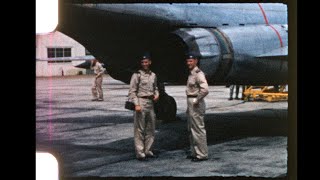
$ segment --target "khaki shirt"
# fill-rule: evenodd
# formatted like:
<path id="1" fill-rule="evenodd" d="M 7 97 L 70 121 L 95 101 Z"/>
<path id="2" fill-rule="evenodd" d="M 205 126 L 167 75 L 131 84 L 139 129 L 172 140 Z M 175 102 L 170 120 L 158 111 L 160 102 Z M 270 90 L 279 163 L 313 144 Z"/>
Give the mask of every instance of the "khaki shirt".
<path id="1" fill-rule="evenodd" d="M 209 93 L 208 90 L 208 84 L 205 77 L 204 73 L 196 66 L 193 70 L 190 71 L 188 78 L 186 90 L 186 95 L 189 96 L 196 96 L 198 101 L 202 99 Z"/>
<path id="2" fill-rule="evenodd" d="M 96 62 L 95 66 L 91 67 L 91 69 L 93 69 L 95 74 L 98 76 L 102 75 L 104 73 L 105 69 L 106 68 L 103 68 L 102 64 L 98 62 Z"/>
<path id="3" fill-rule="evenodd" d="M 151 95 L 158 96 L 159 96 L 159 93 L 157 85 L 157 79 L 156 75 L 152 71 L 146 72 L 142 70 L 139 70 L 138 73 L 135 73 L 132 75 L 130 83 L 129 96 L 133 101 L 133 102 L 135 105 L 139 105 L 138 97 L 149 96 L 153 96 Z M 139 77 L 140 79 L 140 84 L 139 81 Z M 139 83 L 139 88 L 138 86 Z"/>

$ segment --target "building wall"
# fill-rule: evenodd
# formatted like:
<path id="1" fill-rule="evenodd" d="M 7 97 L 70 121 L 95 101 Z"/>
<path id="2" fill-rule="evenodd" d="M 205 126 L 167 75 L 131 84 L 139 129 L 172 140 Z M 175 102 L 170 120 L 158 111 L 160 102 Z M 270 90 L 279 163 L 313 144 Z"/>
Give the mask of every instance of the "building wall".
<path id="1" fill-rule="evenodd" d="M 36 61 L 36 75 L 37 77 L 48 76 L 63 76 L 76 75 L 85 74 L 87 73 L 85 69 L 78 68 L 74 67 L 74 61 L 70 62 L 60 63 L 49 63 L 46 61 Z M 76 63 L 81 63 L 86 61 L 79 61 Z"/>
<path id="2" fill-rule="evenodd" d="M 51 60 L 55 60 L 55 58 L 48 58 L 47 48 L 71 48 L 71 57 L 85 57 L 85 47 L 73 39 L 60 32 L 56 31 L 51 33 L 41 34 L 36 34 L 36 77 L 43 76 L 60 76 L 64 75 L 65 76 L 71 75 L 86 74 L 86 70 L 84 69 L 73 67 L 76 65 L 85 61 L 78 58 L 77 60 L 71 60 L 71 62 L 52 62 L 48 62 Z M 70 61 L 70 57 L 67 58 Z M 62 61 L 61 58 L 58 58 Z"/>
<path id="3" fill-rule="evenodd" d="M 71 54 L 73 57 L 80 56 L 85 56 L 85 47 L 83 46 L 73 39 L 69 37 L 58 31 L 53 32 L 45 34 L 41 34 L 36 36 L 36 47 L 37 45 L 36 59 L 45 59 L 48 57 L 47 54 L 47 48 L 50 47 L 54 47 L 52 48 L 59 47 L 66 48 L 70 47 L 71 49 Z"/>

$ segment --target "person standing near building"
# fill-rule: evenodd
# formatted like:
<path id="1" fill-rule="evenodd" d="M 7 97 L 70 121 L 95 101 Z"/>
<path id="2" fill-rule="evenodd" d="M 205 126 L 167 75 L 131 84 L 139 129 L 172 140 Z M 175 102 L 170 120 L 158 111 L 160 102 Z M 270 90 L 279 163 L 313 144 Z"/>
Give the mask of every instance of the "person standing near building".
<path id="1" fill-rule="evenodd" d="M 150 57 L 147 55 L 142 57 L 141 62 L 141 69 L 137 72 L 132 75 L 130 82 L 129 96 L 133 101 L 135 105 L 134 118 L 134 142 L 136 157 L 138 160 L 143 161 L 147 160 L 147 158 L 153 158 L 157 157 L 152 151 L 152 147 L 154 142 L 155 134 L 155 130 L 156 116 L 154 110 L 154 104 L 159 98 L 159 93 L 157 85 L 157 78 L 155 73 L 150 70 L 151 61 Z"/>
<path id="2" fill-rule="evenodd" d="M 103 80 L 103 75 L 105 71 L 105 67 L 104 69 L 102 65 L 97 59 L 93 59 L 91 63 L 91 69 L 95 70 L 94 71 L 95 76 L 91 90 L 92 90 L 92 94 L 93 98 L 92 101 L 101 101 L 105 100 L 103 98 L 102 84 Z"/>
<path id="3" fill-rule="evenodd" d="M 187 82 L 186 92 L 187 98 L 187 104 L 188 126 L 189 136 L 190 142 L 191 154 L 186 157 L 194 162 L 203 161 L 208 159 L 208 152 L 206 132 L 205 128 L 204 119 L 206 105 L 204 99 L 204 97 L 208 95 L 208 84 L 204 74 L 197 66 L 198 62 L 198 58 L 193 55 L 188 55 L 186 59 L 186 64 L 189 70 L 189 74 Z"/>

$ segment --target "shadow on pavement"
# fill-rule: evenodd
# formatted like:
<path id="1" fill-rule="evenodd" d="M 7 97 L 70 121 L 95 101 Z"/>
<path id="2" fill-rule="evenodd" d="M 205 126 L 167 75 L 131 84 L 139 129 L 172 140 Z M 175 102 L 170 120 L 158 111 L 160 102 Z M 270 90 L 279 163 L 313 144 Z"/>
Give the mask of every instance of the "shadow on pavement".
<path id="1" fill-rule="evenodd" d="M 48 126 L 48 121 L 44 121 L 36 122 L 37 127 L 36 136 L 36 147 L 37 151 L 47 151 L 54 152 L 59 155 L 59 160 L 64 166 L 61 168 L 64 175 L 66 175 L 85 170 L 97 168 L 108 163 L 113 163 L 135 159 L 134 153 L 133 136 L 129 138 L 115 139 L 110 139 L 110 137 L 104 136 L 104 131 L 99 130 L 99 128 L 104 128 L 109 126 L 114 127 L 114 133 L 121 133 L 121 129 L 117 126 L 128 123 L 133 125 L 132 116 L 94 116 L 90 117 L 69 118 L 65 119 L 59 118 L 50 120 L 51 125 L 55 127 L 55 133 L 60 135 L 59 138 L 50 139 L 48 133 L 39 132 L 40 127 L 44 128 Z M 288 133 L 287 110 L 283 109 L 262 109 L 252 111 L 232 113 L 214 113 L 206 114 L 205 119 L 205 123 L 207 134 L 208 146 L 246 137 L 269 136 L 287 136 Z M 156 137 L 154 145 L 155 152 L 160 154 L 163 152 L 174 150 L 187 150 L 189 146 L 186 118 L 184 114 L 177 114 L 180 120 L 173 122 L 159 125 L 156 130 Z M 82 131 L 89 132 L 101 131 L 99 136 L 88 133 L 85 139 L 79 137 Z M 82 161 L 87 163 L 86 159 L 92 159 L 92 164 L 83 164 Z M 112 142 L 104 143 L 100 143 L 109 139 Z"/>

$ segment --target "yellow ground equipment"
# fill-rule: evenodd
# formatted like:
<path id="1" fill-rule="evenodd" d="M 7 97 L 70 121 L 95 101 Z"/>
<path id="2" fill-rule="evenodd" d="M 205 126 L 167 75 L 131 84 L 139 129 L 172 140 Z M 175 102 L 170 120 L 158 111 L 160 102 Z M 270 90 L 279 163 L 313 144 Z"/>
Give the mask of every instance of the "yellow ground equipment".
<path id="1" fill-rule="evenodd" d="M 244 91 L 243 94 L 243 99 L 246 101 L 252 100 L 253 101 L 258 100 L 262 100 L 270 102 L 280 101 L 284 101 L 288 100 L 288 91 L 286 91 L 286 85 L 280 85 L 278 90 L 273 87 L 275 86 L 247 86 Z"/>

